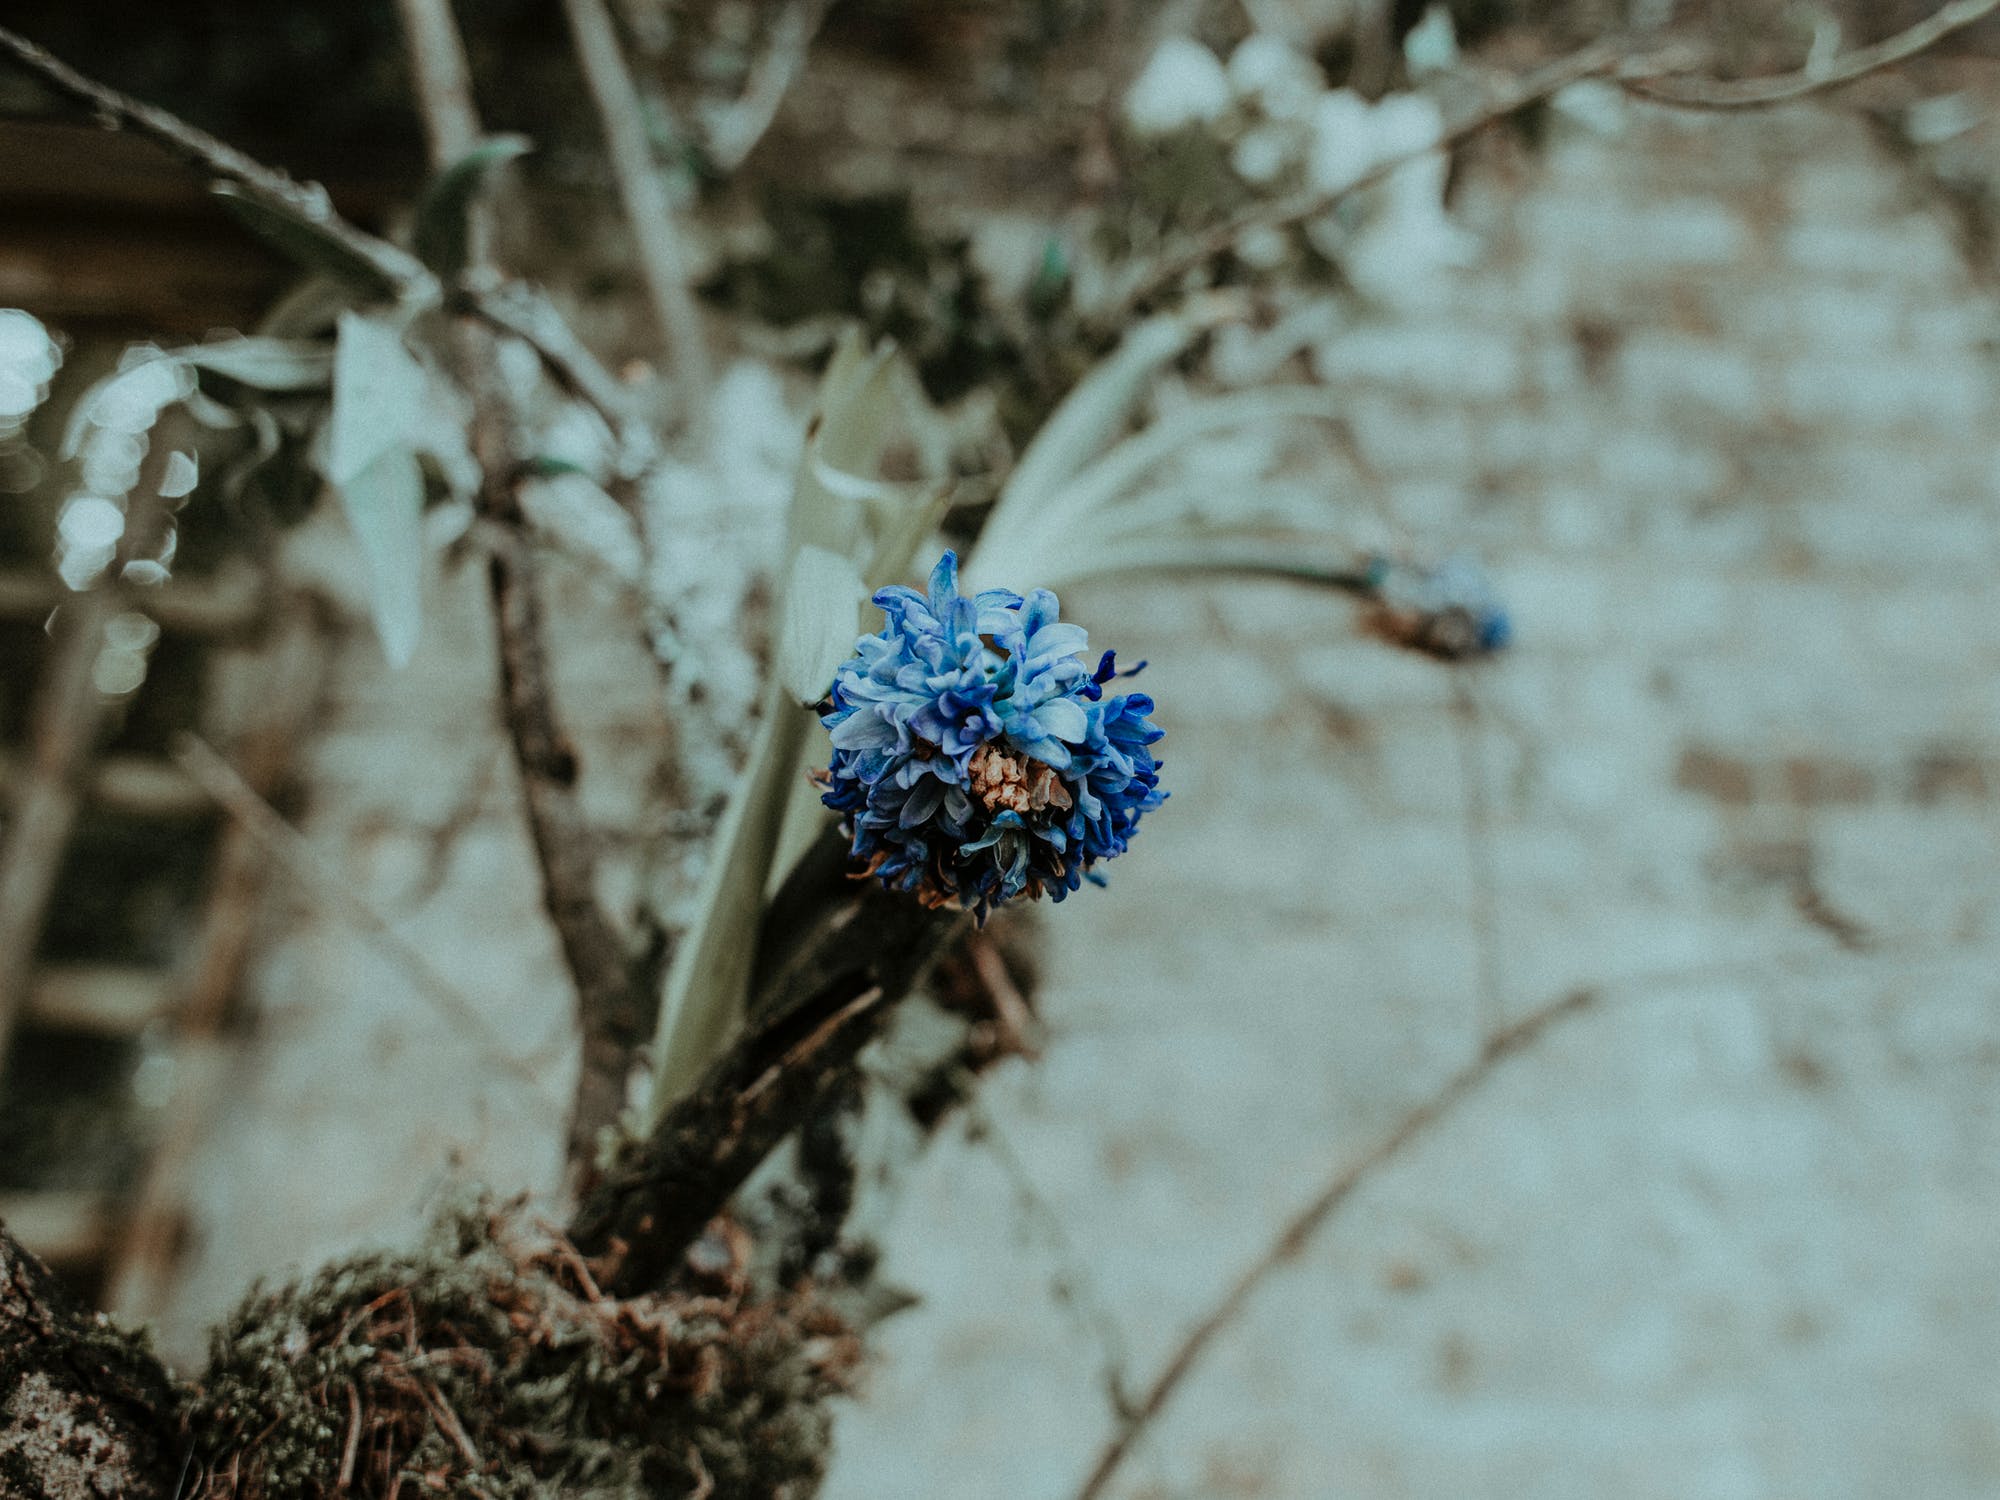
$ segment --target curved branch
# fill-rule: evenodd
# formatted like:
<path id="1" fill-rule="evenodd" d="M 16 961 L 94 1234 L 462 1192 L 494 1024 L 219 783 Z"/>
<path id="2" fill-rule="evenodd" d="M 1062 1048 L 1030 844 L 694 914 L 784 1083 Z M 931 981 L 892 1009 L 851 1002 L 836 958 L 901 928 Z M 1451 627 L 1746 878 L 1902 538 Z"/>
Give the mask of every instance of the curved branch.
<path id="1" fill-rule="evenodd" d="M 1358 179 L 1331 192 L 1311 189 L 1251 205 L 1216 227 L 1193 235 L 1154 258 L 1095 315 L 1119 327 L 1140 307 L 1186 273 L 1227 252 L 1250 229 L 1291 226 L 1326 213 L 1346 197 L 1383 181 L 1400 167 L 1469 136 L 1552 95 L 1570 84 L 1587 78 L 1651 72 L 1651 65 L 1633 61 L 1618 43 L 1599 40 L 1507 82 L 1479 108 L 1445 127 L 1436 139 L 1417 151 L 1400 153 L 1378 163 Z"/>
<path id="2" fill-rule="evenodd" d="M 1344 1167 L 1319 1194 L 1284 1226 L 1266 1253 L 1242 1274 L 1212 1311 L 1186 1336 L 1129 1417 L 1122 1420 L 1078 1496 L 1078 1500 L 1099 1500 L 1138 1440 L 1162 1411 L 1215 1339 L 1238 1319 L 1254 1295 L 1277 1270 L 1296 1258 L 1353 1193 L 1385 1165 L 1426 1134 L 1483 1085 L 1506 1060 L 1532 1046 L 1560 1022 L 1590 1008 L 1598 998 L 1596 991 L 1578 990 L 1542 1008 L 1488 1038 L 1475 1060 L 1402 1118 L 1373 1148 Z"/>
<path id="3" fill-rule="evenodd" d="M 1648 80 L 1629 79 L 1624 83 L 1629 92 L 1650 101 L 1683 108 L 1718 110 L 1767 107 L 1847 85 L 1869 74 L 1905 62 L 2000 10 L 2000 0 L 1953 0 L 1930 17 L 1883 41 L 1848 52 L 1827 66 L 1773 77 L 1735 80 L 1695 79 Z"/>

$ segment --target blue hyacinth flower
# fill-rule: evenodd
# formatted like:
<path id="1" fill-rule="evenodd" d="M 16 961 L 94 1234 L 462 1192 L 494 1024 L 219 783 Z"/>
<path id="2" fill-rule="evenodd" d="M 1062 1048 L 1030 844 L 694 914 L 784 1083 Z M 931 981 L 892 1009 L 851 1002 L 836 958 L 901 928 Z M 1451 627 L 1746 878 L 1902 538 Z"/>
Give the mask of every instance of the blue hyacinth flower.
<path id="1" fill-rule="evenodd" d="M 1154 704 L 1143 694 L 1106 695 L 1105 687 L 1123 675 L 1108 651 L 1093 670 L 1085 664 L 1087 633 L 1062 620 L 1054 593 L 989 590 L 969 598 L 958 591 L 956 554 L 945 552 L 923 591 L 891 586 L 873 596 L 886 621 L 837 672 L 822 722 L 831 733 L 831 767 L 820 776 L 825 804 L 840 814 L 854 857 L 871 877 L 934 906 L 958 905 L 980 915 L 1021 895 L 1061 900 L 1095 875 L 1093 866 L 1124 851 L 1142 816 L 1165 801 L 1151 747 L 1164 733 L 1149 720 Z"/>

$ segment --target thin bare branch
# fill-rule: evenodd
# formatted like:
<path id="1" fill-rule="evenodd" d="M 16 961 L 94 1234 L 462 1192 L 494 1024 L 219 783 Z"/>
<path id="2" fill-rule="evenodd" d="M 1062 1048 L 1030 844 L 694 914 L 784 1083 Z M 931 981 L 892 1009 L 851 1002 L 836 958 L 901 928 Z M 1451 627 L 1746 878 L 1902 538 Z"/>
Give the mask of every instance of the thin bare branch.
<path id="1" fill-rule="evenodd" d="M 1847 85 L 1863 77 L 1909 60 L 2000 10 L 2000 0 L 1953 0 L 1928 18 L 1880 42 L 1844 53 L 1825 65 L 1773 77 L 1730 80 L 1683 77 L 1625 80 L 1627 90 L 1650 101 L 1686 108 L 1719 110 L 1769 107 Z"/>
<path id="2" fill-rule="evenodd" d="M 384 286 L 411 302 L 434 302 L 441 294 L 435 278 L 414 256 L 350 223 L 336 212 L 322 187 L 298 182 L 171 114 L 89 79 L 26 38 L 0 26 L 0 58 L 8 58 L 63 97 L 82 104 L 105 129 L 126 129 L 155 142 L 202 174 L 237 187 L 244 196 L 281 215 L 308 219 L 358 263 L 368 265 Z M 572 332 L 546 298 L 518 283 L 456 292 L 454 305 L 529 344 L 559 382 L 598 409 L 632 453 L 651 453 L 651 443 L 633 421 L 624 389 Z"/>
<path id="3" fill-rule="evenodd" d="M 481 132 L 465 49 L 450 8 L 450 0 L 397 0 L 398 15 L 411 61 L 419 112 L 424 126 L 432 168 L 441 170 L 460 160 L 479 143 Z"/>
<path id="4" fill-rule="evenodd" d="M 1150 1427 L 1218 1336 L 1238 1320 L 1254 1295 L 1273 1274 L 1297 1257 L 1358 1188 L 1434 1128 L 1492 1077 L 1503 1062 L 1537 1044 L 1559 1023 L 1592 1008 L 1598 997 L 1595 991 L 1579 989 L 1487 1038 L 1474 1061 L 1405 1115 L 1375 1146 L 1342 1168 L 1302 1210 L 1285 1224 L 1270 1247 L 1239 1279 L 1179 1345 L 1129 1418 L 1120 1423 L 1079 1494 L 1078 1500 L 1098 1500 L 1141 1436 Z"/>
<path id="5" fill-rule="evenodd" d="M 563 0 L 581 69 L 600 118 L 615 182 L 635 243 L 641 273 L 667 343 L 676 385 L 675 406 L 684 419 L 699 420 L 706 409 L 711 381 L 709 361 L 700 315 L 689 287 L 690 260 L 647 135 L 644 106 L 623 55 L 611 16 L 603 0 Z"/>
<path id="6" fill-rule="evenodd" d="M 432 966 L 426 955 L 373 906 L 355 892 L 350 882 L 328 862 L 207 743 L 192 735 L 182 735 L 174 746 L 175 760 L 217 805 L 263 844 L 274 860 L 316 905 L 339 913 L 365 934 L 414 981 L 417 994 L 453 1026 L 463 1032 L 495 1069 L 505 1072 L 535 1092 L 553 1110 L 562 1105 L 534 1070 L 515 1056 L 471 999 Z"/>
<path id="7" fill-rule="evenodd" d="M 1101 1383 L 1110 1411 L 1118 1421 L 1133 1421 L 1139 1409 L 1131 1391 L 1129 1347 L 1122 1324 L 1101 1288 L 1100 1279 L 1082 1253 L 1058 1210 L 1046 1197 L 997 1120 L 977 1094 L 977 1078 L 968 1071 L 960 1075 L 959 1092 L 971 1135 L 990 1155 L 1010 1182 L 1024 1219 L 1040 1230 L 1047 1249 L 1056 1264 L 1060 1300 L 1068 1306 L 1081 1332 L 1098 1345 Z"/>
<path id="8" fill-rule="evenodd" d="M 492 329 L 468 321 L 456 329 L 450 345 L 456 373 L 473 402 L 472 445 L 482 473 L 477 509 L 492 533 L 488 572 L 498 646 L 502 715 L 521 780 L 524 807 L 540 871 L 543 899 L 575 989 L 583 1062 L 570 1112 L 568 1152 L 573 1168 L 587 1169 L 600 1132 L 615 1121 L 624 1103 L 625 1082 L 635 1053 L 650 1028 L 657 990 L 597 901 L 596 846 L 577 795 L 578 758 L 557 717 L 540 600 L 538 558 L 521 540 L 526 528 L 516 492 L 521 468 L 518 399 L 498 373 L 498 341 Z M 434 164 L 445 166 L 482 135 L 460 35 L 447 0 L 399 0 L 419 103 Z"/>
<path id="9" fill-rule="evenodd" d="M 706 151 L 709 162 L 718 171 L 728 175 L 741 166 L 769 130 L 789 90 L 803 68 L 809 50 L 832 0 L 792 0 L 772 22 L 767 47 L 752 67 L 740 98 L 716 112 L 707 131 Z"/>
<path id="10" fill-rule="evenodd" d="M 0 26 L 0 55 L 11 59 L 57 93 L 85 107 L 106 129 L 128 128 L 162 146 L 199 171 L 237 186 L 252 198 L 283 215 L 311 220 L 359 261 L 374 269 L 385 285 L 401 288 L 406 296 L 436 296 L 435 277 L 409 253 L 350 224 L 336 213 L 324 189 L 316 184 L 303 184 L 261 163 L 167 111 L 141 102 L 88 78 L 25 37 Z"/>
<path id="11" fill-rule="evenodd" d="M 543 898 L 576 990 L 583 1059 L 569 1125 L 568 1152 L 573 1168 L 588 1168 L 601 1132 L 615 1122 L 624 1105 L 627 1076 L 639 1047 L 651 1030 L 659 999 L 650 964 L 641 963 L 597 902 L 596 845 L 577 792 L 577 755 L 555 716 L 539 590 L 539 564 L 532 549 L 518 544 L 492 550 L 488 566 L 500 660 L 502 712 L 519 767 L 528 822 L 542 875 Z M 483 507 L 512 506 L 512 480 L 493 468 L 494 456 L 481 451 L 489 475 Z M 491 517 L 516 525 L 519 518 L 489 507 Z"/>
<path id="12" fill-rule="evenodd" d="M 1295 225 L 1326 213 L 1349 195 L 1380 183 L 1404 165 L 1476 133 L 1543 100 L 1571 84 L 1587 78 L 1653 72 L 1653 64 L 1634 60 L 1619 42 L 1598 41 L 1500 85 L 1487 100 L 1455 122 L 1448 122 L 1437 140 L 1416 151 L 1398 154 L 1382 161 L 1352 183 L 1332 192 L 1311 189 L 1252 204 L 1214 228 L 1191 235 L 1142 264 L 1130 281 L 1103 306 L 1091 310 L 1094 319 L 1113 327 L 1122 327 L 1140 306 L 1161 294 L 1182 276 L 1228 252 L 1248 230 Z"/>

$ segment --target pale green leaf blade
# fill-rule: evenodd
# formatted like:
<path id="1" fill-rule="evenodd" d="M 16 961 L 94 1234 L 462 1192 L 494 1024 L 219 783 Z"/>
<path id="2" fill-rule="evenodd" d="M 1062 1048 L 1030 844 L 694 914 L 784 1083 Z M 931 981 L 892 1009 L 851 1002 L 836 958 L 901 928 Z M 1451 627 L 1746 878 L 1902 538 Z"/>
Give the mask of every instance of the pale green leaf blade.
<path id="1" fill-rule="evenodd" d="M 1031 586 L 1034 572 L 1063 540 L 1048 530 L 1048 513 L 1064 489 L 1126 423 L 1147 384 L 1162 366 L 1185 349 L 1201 326 L 1191 319 L 1165 315 L 1143 322 L 1063 400 L 1032 441 L 1003 488 L 964 570 L 968 587 Z"/>
<path id="2" fill-rule="evenodd" d="M 398 328 L 388 320 L 348 312 L 340 314 L 333 368 L 333 401 L 321 471 L 338 488 L 389 451 L 412 447 L 412 427 L 429 400 L 427 375 L 404 345 Z"/>
<path id="3" fill-rule="evenodd" d="M 899 403 L 891 348 L 863 353 L 857 338 L 845 340 L 823 378 L 795 486 L 788 531 L 788 551 L 804 544 L 852 553 L 863 539 L 864 497 L 844 478 L 865 482 L 878 462 Z"/>
<path id="4" fill-rule="evenodd" d="M 322 340 L 299 340 L 247 335 L 177 351 L 188 364 L 258 390 L 281 393 L 306 393 L 329 389 L 333 381 L 334 348 Z"/>
<path id="5" fill-rule="evenodd" d="M 420 263 L 384 246 L 380 258 L 370 258 L 309 214 L 282 210 L 225 181 L 212 188 L 227 210 L 252 231 L 290 259 L 308 270 L 326 273 L 368 295 L 391 298 L 407 294 L 413 285 L 397 262 L 408 259 L 408 269 L 428 284 Z"/>
<path id="6" fill-rule="evenodd" d="M 775 656 L 776 678 L 800 706 L 818 702 L 829 691 L 835 670 L 854 651 L 866 588 L 859 570 L 850 558 L 819 546 L 802 546 L 791 562 L 783 593 L 783 612 Z"/>
<path id="7" fill-rule="evenodd" d="M 421 624 L 423 560 L 424 556 L 422 521 L 424 490 L 422 472 L 414 452 L 405 447 L 385 451 L 334 488 L 367 564 L 374 621 L 386 657 L 392 667 L 403 668 L 413 655 Z"/>
<path id="8" fill-rule="evenodd" d="M 763 909 L 763 896 L 794 774 L 812 721 L 774 684 L 767 698 L 753 753 L 712 844 L 694 921 L 677 950 L 664 986 L 652 1107 L 657 1118 L 695 1081 L 742 1018 Z"/>
<path id="9" fill-rule="evenodd" d="M 1146 386 L 1160 368 L 1186 348 L 1197 329 L 1187 320 L 1163 315 L 1134 327 L 1111 355 L 1090 372 L 1062 402 L 1032 440 L 1002 492 L 999 508 L 1033 513 L 1092 458 L 1127 421 Z"/>
<path id="10" fill-rule="evenodd" d="M 483 140 L 445 170 L 429 185 L 417 211 L 413 240 L 417 256 L 442 278 L 453 279 L 465 270 L 470 257 L 471 220 L 478 203 L 489 190 L 498 170 L 532 149 L 530 141 L 519 135 L 500 135 Z"/>

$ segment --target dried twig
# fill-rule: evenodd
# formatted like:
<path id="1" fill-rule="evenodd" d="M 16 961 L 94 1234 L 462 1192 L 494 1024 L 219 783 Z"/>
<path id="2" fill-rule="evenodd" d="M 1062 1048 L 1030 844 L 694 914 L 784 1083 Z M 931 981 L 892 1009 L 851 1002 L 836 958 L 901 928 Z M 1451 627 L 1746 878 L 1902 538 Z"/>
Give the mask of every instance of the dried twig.
<path id="1" fill-rule="evenodd" d="M 522 1082 L 553 1108 L 560 1104 L 533 1070 L 514 1056 L 472 1000 L 433 967 L 420 948 L 403 936 L 390 921 L 354 891 L 350 882 L 328 866 L 324 858 L 207 743 L 190 734 L 180 736 L 175 746 L 175 760 L 212 800 L 261 842 L 290 877 L 321 906 L 341 913 L 356 927 L 364 932 L 415 981 L 417 993 L 453 1026 L 465 1032 L 491 1064 Z"/>
<path id="2" fill-rule="evenodd" d="M 771 23 L 768 45 L 751 69 L 740 98 L 716 112 L 707 135 L 706 153 L 711 166 L 725 175 L 740 167 L 768 131 L 803 65 L 832 0 L 792 0 Z"/>
<path id="3" fill-rule="evenodd" d="M 324 189 L 315 184 L 303 184 L 261 163 L 167 111 L 141 102 L 88 78 L 25 37 L 0 26 L 0 56 L 8 57 L 56 92 L 85 107 L 106 129 L 128 128 L 156 142 L 196 169 L 241 188 L 245 194 L 284 216 L 312 221 L 358 262 L 372 267 L 383 283 L 417 297 L 436 294 L 435 278 L 414 256 L 348 223 L 335 212 Z"/>
<path id="4" fill-rule="evenodd" d="M 1228 252 L 1248 230 L 1295 225 L 1326 213 L 1346 197 L 1381 182 L 1402 166 L 1476 133 L 1586 78 L 1609 76 L 1649 76 L 1658 70 L 1654 63 L 1635 59 L 1617 42 L 1598 41 L 1504 83 L 1482 105 L 1455 122 L 1448 122 L 1435 140 L 1419 150 L 1388 157 L 1348 185 L 1331 192 L 1310 189 L 1255 203 L 1213 228 L 1192 235 L 1140 265 L 1135 276 L 1103 306 L 1090 310 L 1096 321 L 1121 328 L 1141 306 L 1166 290 L 1180 277 Z"/>
<path id="5" fill-rule="evenodd" d="M 414 303 L 435 302 L 442 294 L 435 277 L 414 256 L 348 222 L 336 212 L 322 187 L 298 182 L 168 112 L 91 80 L 19 34 L 0 26 L 0 53 L 62 96 L 80 104 L 106 129 L 128 129 L 155 142 L 201 173 L 236 187 L 245 197 L 288 219 L 306 219 L 357 264 L 367 267 L 384 288 Z M 596 407 L 622 438 L 647 446 L 635 429 L 621 386 L 584 347 L 546 299 L 517 283 L 494 288 L 456 289 L 454 303 L 494 327 L 515 334 L 530 345 L 559 382 Z"/>
<path id="6" fill-rule="evenodd" d="M 967 1071 L 960 1079 L 961 1108 L 965 1111 L 969 1135 L 985 1148 L 1010 1182 L 1025 1219 L 1040 1229 L 1047 1249 L 1056 1264 L 1059 1299 L 1069 1306 L 1081 1331 L 1099 1346 L 1101 1384 L 1112 1415 L 1121 1422 L 1135 1419 L 1139 1407 L 1132 1394 L 1129 1349 L 1122 1323 L 1101 1289 L 1099 1280 L 1056 1208 L 1041 1191 L 1031 1171 L 976 1091 L 977 1079 Z"/>
<path id="7" fill-rule="evenodd" d="M 502 709 L 519 771 L 530 830 L 542 875 L 543 898 L 576 989 L 583 1062 L 570 1115 L 568 1150 L 572 1166 L 588 1166 L 601 1131 L 615 1121 L 624 1104 L 626 1079 L 635 1053 L 651 1030 L 659 998 L 649 965 L 641 962 L 597 902 L 595 843 L 577 792 L 579 769 L 574 749 L 555 718 L 538 588 L 539 565 L 531 548 L 518 546 L 493 550 L 488 568 L 499 649 Z M 512 505 L 512 481 L 495 473 L 487 454 L 480 454 L 489 474 L 481 506 L 499 519 L 513 519 L 495 508 Z"/>
<path id="8" fill-rule="evenodd" d="M 1141 1435 L 1158 1416 L 1215 1339 L 1239 1318 L 1253 1296 L 1276 1271 L 1297 1257 L 1355 1191 L 1482 1087 L 1504 1061 L 1536 1044 L 1560 1022 L 1588 1010 L 1598 999 L 1596 991 L 1578 990 L 1534 1012 L 1517 1023 L 1488 1037 L 1475 1060 L 1402 1118 L 1375 1146 L 1340 1170 L 1311 1202 L 1286 1223 L 1270 1247 L 1232 1286 L 1215 1307 L 1186 1336 L 1129 1417 L 1120 1423 L 1080 1492 L 1078 1500 L 1093 1500 L 1102 1495 Z"/>
<path id="9" fill-rule="evenodd" d="M 488 570 L 498 644 L 502 713 L 521 778 L 527 818 L 542 877 L 543 897 L 576 992 L 583 1064 L 570 1114 L 568 1145 L 571 1164 L 588 1164 L 600 1132 L 617 1118 L 632 1057 L 649 1028 L 655 995 L 648 970 L 634 961 L 624 940 L 597 903 L 595 846 L 576 791 L 578 759 L 556 716 L 539 594 L 539 566 L 533 550 L 518 541 L 524 527 L 516 493 L 520 468 L 518 399 L 497 373 L 498 343 L 491 329 L 468 323 L 457 329 L 451 346 L 457 373 L 474 404 L 472 445 L 483 474 L 477 507 L 494 532 Z M 460 36 L 447 0 L 399 0 L 419 104 L 434 164 L 447 165 L 482 134 Z"/>
<path id="10" fill-rule="evenodd" d="M 689 257 L 646 132 L 644 107 L 621 50 L 612 18 L 603 0 L 563 0 L 583 75 L 598 112 L 617 189 L 629 223 L 642 276 L 667 341 L 676 383 L 676 405 L 681 417 L 698 421 L 706 410 L 711 380 L 704 330 L 689 285 Z"/>
<path id="11" fill-rule="evenodd" d="M 1909 60 L 2000 10 L 2000 0 L 1953 0 L 1926 19 L 1878 43 L 1848 51 L 1827 64 L 1773 77 L 1726 80 L 1687 77 L 1626 79 L 1627 90 L 1651 101 L 1687 108 L 1714 109 L 1758 108 L 1788 102 L 1846 85 L 1873 73 Z"/>

